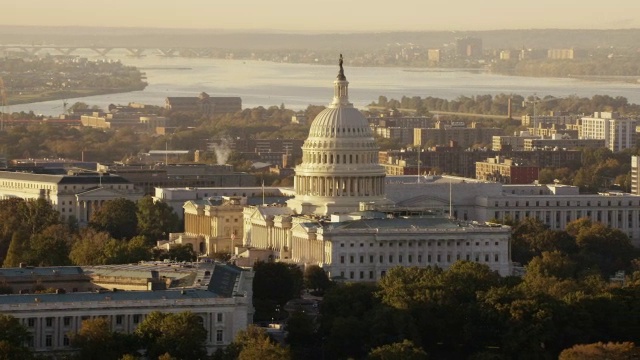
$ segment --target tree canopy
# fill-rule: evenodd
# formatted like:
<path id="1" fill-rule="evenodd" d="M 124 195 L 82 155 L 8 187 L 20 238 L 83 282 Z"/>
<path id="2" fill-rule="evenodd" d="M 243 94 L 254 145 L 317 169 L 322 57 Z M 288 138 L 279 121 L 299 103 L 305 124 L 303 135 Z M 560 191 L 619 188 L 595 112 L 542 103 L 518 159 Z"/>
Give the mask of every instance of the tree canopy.
<path id="1" fill-rule="evenodd" d="M 142 345 L 146 348 L 146 355 L 151 358 L 156 358 L 164 354 L 168 354 L 175 359 L 184 360 L 189 360 L 206 359 L 207 353 L 205 346 L 207 336 L 207 332 L 202 323 L 202 319 L 198 316 L 189 312 L 175 313 L 170 313 L 152 312 L 146 316 L 144 320 L 136 329 L 135 333 L 141 340 Z"/>

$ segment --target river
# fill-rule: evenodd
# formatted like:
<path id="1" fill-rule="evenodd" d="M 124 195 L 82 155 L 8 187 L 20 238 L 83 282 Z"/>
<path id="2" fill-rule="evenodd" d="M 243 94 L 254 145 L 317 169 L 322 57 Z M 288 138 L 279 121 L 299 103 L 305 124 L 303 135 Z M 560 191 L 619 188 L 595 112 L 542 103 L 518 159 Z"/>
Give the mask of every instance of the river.
<path id="1" fill-rule="evenodd" d="M 122 54 L 110 54 L 111 59 L 119 58 L 124 64 L 138 67 L 146 73 L 148 85 L 143 91 L 67 99 L 69 105 L 79 101 L 105 108 L 109 104 L 125 104 L 133 102 L 163 106 L 166 96 L 197 96 L 201 91 L 213 96 L 238 96 L 242 98 L 244 108 L 278 106 L 283 103 L 290 109 L 303 109 L 310 105 L 328 105 L 333 95 L 332 83 L 338 73 L 338 66 L 280 63 L 260 61 L 190 58 L 175 57 L 171 58 L 150 55 L 140 58 L 132 58 Z M 565 97 L 571 95 L 590 97 L 596 94 L 625 97 L 632 103 L 640 103 L 640 84 L 588 81 L 575 79 L 553 78 L 532 78 L 498 75 L 481 72 L 445 69 L 421 70 L 386 67 L 350 67 L 347 61 L 344 71 L 350 83 L 350 98 L 356 107 L 363 108 L 381 95 L 399 100 L 402 96 L 438 97 L 448 99 L 454 99 L 462 95 L 466 96 L 503 93 L 510 94 Z M 33 111 L 38 114 L 55 115 L 62 112 L 62 100 L 10 106 L 9 111 Z M 88 58 L 98 58 L 87 53 Z"/>

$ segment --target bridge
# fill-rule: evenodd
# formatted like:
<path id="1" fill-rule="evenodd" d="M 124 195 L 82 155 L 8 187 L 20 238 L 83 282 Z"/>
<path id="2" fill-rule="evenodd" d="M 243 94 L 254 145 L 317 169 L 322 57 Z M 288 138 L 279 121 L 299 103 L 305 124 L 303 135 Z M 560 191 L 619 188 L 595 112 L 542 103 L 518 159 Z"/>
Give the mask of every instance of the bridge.
<path id="1" fill-rule="evenodd" d="M 211 57 L 214 52 L 215 48 L 200 48 L 178 47 L 141 47 L 119 46 L 70 46 L 48 45 L 0 45 L 0 53 L 10 51 L 21 52 L 28 55 L 35 55 L 42 51 L 58 53 L 62 55 L 72 55 L 79 50 L 90 50 L 101 56 L 106 56 L 114 50 L 125 50 L 131 57 L 142 57 L 151 54 L 159 56 L 168 57 L 180 56 L 183 57 Z"/>

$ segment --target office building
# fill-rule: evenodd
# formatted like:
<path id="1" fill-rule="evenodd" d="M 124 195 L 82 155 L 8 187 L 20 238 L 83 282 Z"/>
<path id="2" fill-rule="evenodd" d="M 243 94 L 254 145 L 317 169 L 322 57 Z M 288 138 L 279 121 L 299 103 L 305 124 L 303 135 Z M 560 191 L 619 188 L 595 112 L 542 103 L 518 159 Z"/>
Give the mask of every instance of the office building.
<path id="1" fill-rule="evenodd" d="M 37 353 L 55 352 L 59 354 L 71 351 L 70 336 L 80 330 L 83 320 L 101 317 L 109 320 L 112 332 L 133 333 L 138 325 L 152 312 L 177 313 L 188 311 L 198 316 L 207 332 L 206 347 L 211 353 L 230 344 L 238 332 L 246 329 L 253 319 L 252 290 L 253 274 L 251 270 L 244 270 L 235 266 L 221 263 L 184 263 L 150 262 L 140 264 L 99 266 L 95 267 L 11 268 L 0 269 L 0 278 L 9 280 L 10 285 L 43 279 L 43 283 L 56 289 L 56 293 L 26 293 L 0 296 L 0 312 L 17 318 L 28 331 L 27 345 Z"/>
<path id="2" fill-rule="evenodd" d="M 583 117 L 580 138 L 585 139 L 605 139 L 605 147 L 615 152 L 630 148 L 635 146 L 636 136 L 635 129 L 637 121 L 632 118 L 622 118 L 618 113 L 606 112 L 595 112 L 592 117 Z"/>

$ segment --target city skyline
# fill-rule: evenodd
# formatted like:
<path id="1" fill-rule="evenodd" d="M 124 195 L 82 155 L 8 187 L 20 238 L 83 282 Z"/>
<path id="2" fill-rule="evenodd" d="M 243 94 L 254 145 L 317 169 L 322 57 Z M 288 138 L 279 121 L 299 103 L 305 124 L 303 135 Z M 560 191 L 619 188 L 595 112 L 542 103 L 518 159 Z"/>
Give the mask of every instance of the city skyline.
<path id="1" fill-rule="evenodd" d="M 177 10 L 173 4 L 162 4 L 148 0 L 139 0 L 121 5 L 101 6 L 78 0 L 66 0 L 62 2 L 53 2 L 42 0 L 25 0 L 4 8 L 4 25 L 49 26 L 80 26 L 207 29 L 238 31 L 266 30 L 292 32 L 345 32 L 446 30 L 451 31 L 554 28 L 565 29 L 616 29 L 640 27 L 639 5 L 625 0 L 613 0 L 608 2 L 569 0 L 560 3 L 550 0 L 514 3 L 506 0 L 495 0 L 488 2 L 461 0 L 440 3 L 411 0 L 400 0 L 392 4 L 359 0 L 345 1 L 327 0 L 310 3 L 291 0 L 274 0 L 267 2 L 252 0 L 244 0 L 214 4 L 203 4 L 195 0 L 183 0 Z"/>

